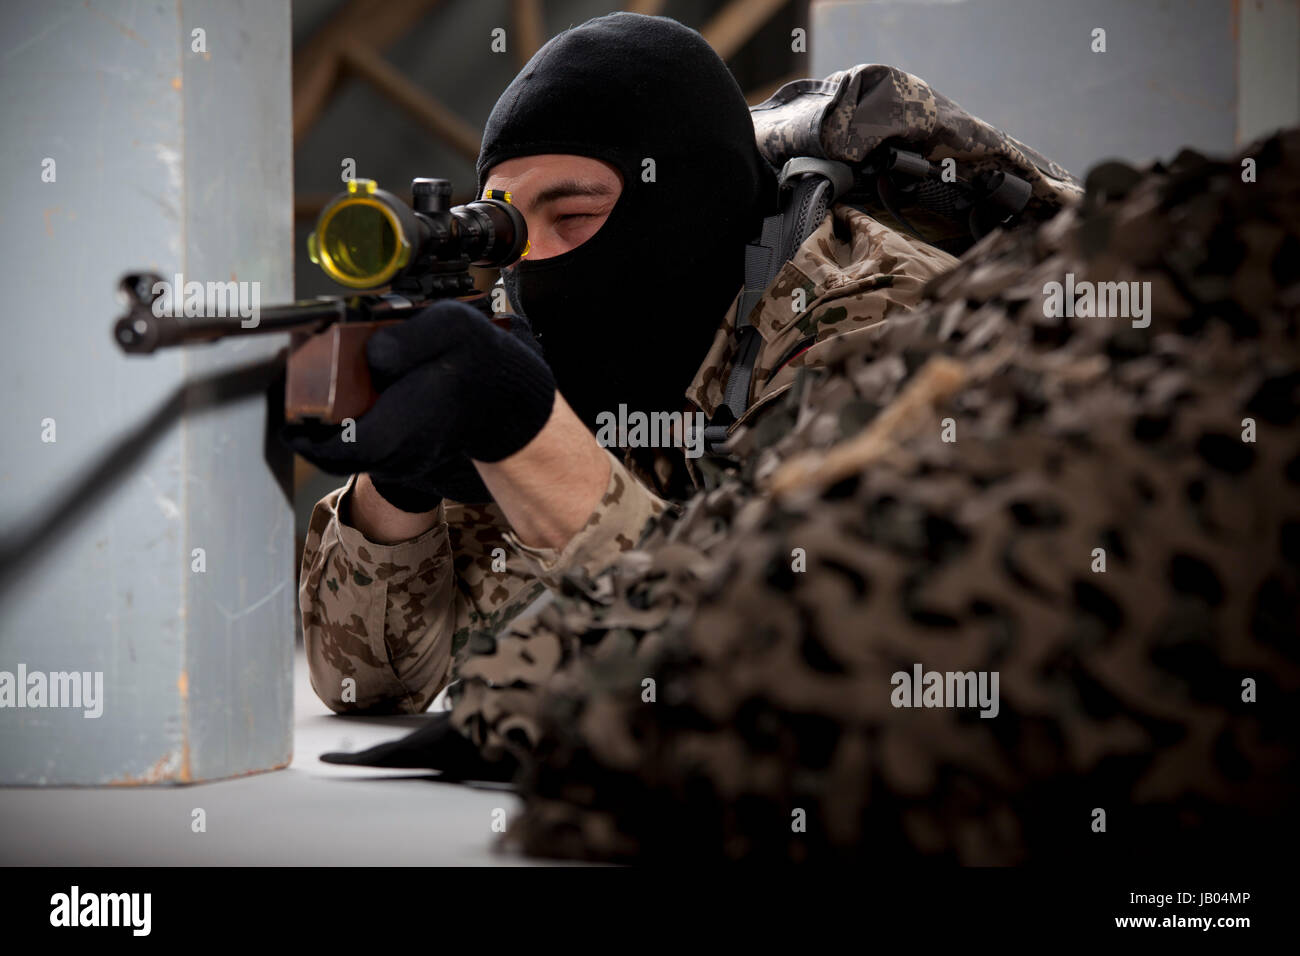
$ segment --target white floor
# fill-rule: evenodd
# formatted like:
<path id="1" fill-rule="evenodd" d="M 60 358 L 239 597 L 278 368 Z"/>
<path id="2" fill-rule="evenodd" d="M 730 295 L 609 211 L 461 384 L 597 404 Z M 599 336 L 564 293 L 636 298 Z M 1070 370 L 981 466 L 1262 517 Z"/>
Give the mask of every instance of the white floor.
<path id="1" fill-rule="evenodd" d="M 516 865 L 534 862 L 493 849 L 500 836 L 492 830 L 495 809 L 504 810 L 507 820 L 520 806 L 511 792 L 486 785 L 476 787 L 438 782 L 436 774 L 327 765 L 317 759 L 322 751 L 359 749 L 399 736 L 420 719 L 415 717 L 360 719 L 335 717 L 318 701 L 308 684 L 305 661 L 300 650 L 295 664 L 295 758 L 286 770 L 194 786 L 130 788 L 0 788 L 0 865 Z M 195 807 L 206 811 L 206 832 L 196 833 L 190 828 Z"/>

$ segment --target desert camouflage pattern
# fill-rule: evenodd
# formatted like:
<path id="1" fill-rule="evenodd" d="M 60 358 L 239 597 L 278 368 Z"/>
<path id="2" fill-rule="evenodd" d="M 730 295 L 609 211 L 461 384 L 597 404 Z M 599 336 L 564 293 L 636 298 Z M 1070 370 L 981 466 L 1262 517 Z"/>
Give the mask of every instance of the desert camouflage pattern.
<path id="1" fill-rule="evenodd" d="M 762 339 L 748 398 L 748 410 L 731 431 L 752 427 L 761 436 L 777 435 L 791 426 L 790 416 L 765 414 L 769 406 L 790 390 L 801 371 L 823 365 L 852 341 L 877 335 L 880 326 L 916 305 L 926 282 L 950 269 L 957 261 L 948 253 L 883 223 L 884 211 L 839 204 L 785 264 L 750 316 Z M 963 110 L 915 77 L 889 67 L 861 66 L 823 80 L 803 80 L 788 84 L 769 100 L 751 110 L 761 150 L 777 167 L 792 156 L 807 155 L 857 162 L 887 139 L 902 137 L 934 161 L 955 156 L 964 177 L 986 169 L 1007 169 L 1030 181 L 1035 193 L 1021 220 L 1022 228 L 1076 201 L 1083 192 L 1067 171 Z M 564 655 L 555 653 L 551 635 L 530 622 L 528 636 L 512 633 L 493 642 L 493 653 L 476 659 L 465 680 L 453 689 L 453 721 L 492 760 L 506 753 L 505 731 L 513 735 L 517 748 L 527 751 L 536 739 L 537 689 Z M 685 462 L 679 454 L 632 453 L 627 465 L 644 483 L 672 501 L 683 501 L 721 472 L 716 461 Z M 733 303 L 686 395 L 710 419 L 721 404 L 736 352 L 735 310 Z M 749 445 L 732 448 L 741 461 L 750 453 Z M 589 587 L 589 582 L 571 576 L 569 588 Z"/>
<path id="2" fill-rule="evenodd" d="M 749 317 L 762 339 L 748 398 L 750 417 L 791 385 L 799 368 L 820 364 L 828 341 L 843 335 L 857 334 L 913 307 L 927 281 L 951 268 L 957 260 L 945 252 L 886 227 L 855 208 L 839 204 L 784 265 Z M 711 418 L 722 401 L 735 354 L 735 304 L 716 335 L 702 366 L 685 394 Z"/>
<path id="3" fill-rule="evenodd" d="M 791 388 L 799 371 L 821 364 L 839 339 L 865 335 L 918 303 L 925 283 L 949 270 L 957 261 L 945 252 L 888 229 L 854 208 L 839 205 L 800 247 L 756 305 L 752 317 L 762 339 L 751 385 L 751 406 L 732 431 L 763 417 L 763 410 Z M 536 714 L 540 689 L 566 657 L 552 632 L 531 622 L 526 627 L 471 646 L 477 652 L 459 671 L 461 679 L 451 690 L 453 724 L 476 743 L 487 760 L 497 760 L 516 750 L 528 751 L 537 736 Z M 708 459 L 687 460 L 681 450 L 658 451 L 630 454 L 628 468 L 674 503 L 697 493 L 723 465 Z M 711 417 L 720 403 L 734 358 L 734 326 L 737 303 L 733 303 L 686 395 L 693 404 Z M 557 567 L 549 582 L 558 594 L 591 588 L 590 576 Z"/>
<path id="4" fill-rule="evenodd" d="M 805 369 L 756 424 L 733 437 L 739 460 L 594 580 L 565 590 L 529 628 L 504 639 L 521 681 L 535 680 L 534 661 L 556 669 L 535 709 L 539 738 L 512 723 L 504 744 L 533 759 L 521 780 L 525 805 L 505 838 L 530 854 L 597 860 L 854 860 L 941 858 L 968 864 L 1225 859 L 1244 846 L 1288 844 L 1300 785 L 1300 339 L 1300 130 L 1250 146 L 1258 181 L 1244 182 L 1241 158 L 1219 163 L 1189 152 L 1141 171 L 1111 163 L 1092 171 L 1084 202 L 1031 232 L 991 234 L 933 283 L 921 308 L 828 342 L 822 367 Z M 896 708 L 891 675 L 919 664 L 927 671 L 999 673 L 999 711 L 987 719 L 971 708 Z M 1044 287 L 1072 273 L 1078 282 L 1149 281 L 1153 300 L 1149 327 L 1123 317 L 1048 315 Z"/>
<path id="5" fill-rule="evenodd" d="M 707 461 L 689 462 L 680 449 L 635 449 L 613 464 L 607 491 L 582 530 L 561 552 L 524 546 L 512 533 L 497 507 L 444 504 L 442 521 L 419 539 L 391 546 L 373 544 L 339 518 L 339 504 L 352 482 L 318 502 L 310 521 L 300 580 L 300 609 L 313 686 L 325 704 L 338 713 L 420 712 L 452 681 L 453 721 L 495 754 L 503 747 L 496 725 L 533 727 L 530 705 L 516 712 L 540 684 L 520 678 L 514 661 L 506 656 L 501 630 L 548 587 L 556 591 L 595 574 L 623 551 L 633 548 L 669 502 L 685 500 L 705 482 L 703 471 L 717 468 Z M 926 282 L 950 268 L 957 261 L 945 252 L 886 228 L 856 209 L 839 205 L 785 265 L 752 316 L 763 340 L 751 386 L 751 417 L 791 386 L 798 369 L 819 364 L 833 337 L 860 334 L 915 304 Z M 733 360 L 736 305 L 732 305 L 685 396 L 710 418 L 720 403 Z M 527 673 L 545 676 L 548 657 L 538 654 Z M 354 699 L 345 698 L 344 679 L 352 678 Z"/>
<path id="6" fill-rule="evenodd" d="M 761 152 L 778 168 L 793 157 L 810 156 L 857 164 L 883 143 L 905 144 L 932 162 L 954 158 L 958 176 L 965 181 L 982 172 L 1003 170 L 1029 182 L 1032 195 L 1021 217 L 1029 223 L 1050 218 L 1061 208 L 1077 201 L 1082 192 L 1078 182 L 1067 170 L 1002 131 L 971 114 L 915 76 L 889 66 L 866 63 L 819 79 L 800 79 L 783 85 L 769 100 L 750 108 Z M 878 218 L 889 220 L 883 208 L 871 210 Z"/>
<path id="7" fill-rule="evenodd" d="M 299 588 L 299 602 L 312 687 L 323 702 L 337 713 L 416 713 L 424 711 L 455 675 L 459 664 L 469 656 L 491 650 L 494 635 L 559 579 L 557 575 L 591 573 L 604 567 L 620 552 L 631 548 L 666 505 L 610 455 L 611 471 L 605 494 L 582 529 L 561 552 L 523 545 L 514 535 L 497 505 L 441 504 L 438 524 L 417 539 L 392 545 L 374 544 L 339 516 L 355 479 L 324 497 L 313 510 L 306 539 Z"/>
<path id="8" fill-rule="evenodd" d="M 490 720 L 476 710 L 513 671 L 507 662 L 497 673 L 498 633 L 548 586 L 590 575 L 639 540 L 668 501 L 682 501 L 697 491 L 719 467 L 708 459 L 692 463 L 676 450 L 627 449 L 587 527 L 560 554 L 530 549 L 513 537 L 497 508 L 447 504 L 439 525 L 417 540 L 390 547 L 373 544 L 339 519 L 339 507 L 351 485 L 319 501 L 311 517 L 300 579 L 300 605 L 314 688 L 328 706 L 340 713 L 421 711 L 457 674 L 464 659 L 478 656 L 469 683 L 455 686 L 457 724 L 494 752 L 502 746 Z M 945 252 L 893 229 L 858 209 L 838 205 L 782 269 L 751 317 L 763 339 L 751 387 L 749 412 L 733 426 L 783 427 L 779 417 L 763 426 L 764 409 L 791 387 L 799 370 L 821 365 L 835 338 L 870 336 L 872 328 L 914 305 L 925 282 L 949 268 L 955 260 Z M 791 150 L 855 161 L 889 135 L 926 135 L 935 160 L 952 151 L 959 159 L 1012 165 L 1035 183 L 1035 210 L 1055 209 L 1078 194 L 1068 173 L 959 109 L 916 78 L 886 67 L 864 66 L 821 80 L 789 84 L 753 112 L 760 146 L 778 166 Z M 734 358 L 734 302 L 685 396 L 711 418 L 720 402 Z M 1041 172 L 1022 169 L 1030 158 Z"/>

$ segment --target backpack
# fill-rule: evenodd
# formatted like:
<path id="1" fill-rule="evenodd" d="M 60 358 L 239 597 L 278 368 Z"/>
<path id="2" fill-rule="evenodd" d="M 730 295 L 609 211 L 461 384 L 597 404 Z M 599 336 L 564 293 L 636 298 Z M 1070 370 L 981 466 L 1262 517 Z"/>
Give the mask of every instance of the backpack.
<path id="1" fill-rule="evenodd" d="M 918 78 L 892 67 L 872 64 L 837 72 L 822 80 L 801 79 L 786 84 L 750 111 L 760 152 L 780 173 L 780 210 L 764 220 L 760 237 L 746 248 L 745 279 L 736 320 L 737 349 L 722 403 L 705 430 L 706 450 L 719 455 L 731 424 L 745 413 L 760 337 L 748 317 L 785 262 L 819 225 L 835 201 L 850 204 L 888 226 L 958 256 L 993 229 L 1040 223 L 1082 197 L 1081 184 L 1067 170 L 965 110 Z"/>

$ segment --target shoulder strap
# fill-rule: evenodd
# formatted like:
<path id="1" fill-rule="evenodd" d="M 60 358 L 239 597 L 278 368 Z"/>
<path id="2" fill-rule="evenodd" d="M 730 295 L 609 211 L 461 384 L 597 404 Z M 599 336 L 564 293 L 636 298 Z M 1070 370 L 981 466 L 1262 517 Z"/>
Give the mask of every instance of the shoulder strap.
<path id="1" fill-rule="evenodd" d="M 752 312 L 783 266 L 825 217 L 835 199 L 852 189 L 854 178 L 852 170 L 843 163 L 809 157 L 798 157 L 788 161 L 781 171 L 779 212 L 764 219 L 759 237 L 746 247 L 744 286 L 737 305 L 736 322 L 736 351 L 723 399 L 705 430 L 705 447 L 708 454 L 718 455 L 730 427 L 747 410 L 755 363 L 761 346 L 761 336 L 750 320 Z"/>
<path id="2" fill-rule="evenodd" d="M 1012 225 L 1024 213 L 1032 198 L 1032 188 L 1028 181 L 1004 170 L 978 170 L 968 179 L 945 179 L 938 166 L 916 152 L 896 144 L 886 143 L 876 149 L 858 166 L 853 191 L 840 199 L 845 203 L 863 208 L 871 215 L 881 216 L 873 207 L 883 209 L 893 220 L 889 225 L 899 228 L 920 240 L 958 256 L 996 227 Z M 918 228 L 902 213 L 904 209 L 930 216 L 929 224 L 941 223 L 939 230 Z"/>

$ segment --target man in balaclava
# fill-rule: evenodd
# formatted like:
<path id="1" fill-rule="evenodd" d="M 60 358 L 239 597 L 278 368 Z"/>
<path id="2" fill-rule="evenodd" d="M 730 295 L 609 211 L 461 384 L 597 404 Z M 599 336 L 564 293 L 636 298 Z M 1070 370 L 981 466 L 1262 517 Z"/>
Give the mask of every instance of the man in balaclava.
<path id="1" fill-rule="evenodd" d="M 328 471 L 355 476 L 316 505 L 304 551 L 300 604 L 313 688 L 335 712 L 422 712 L 449 681 L 509 689 L 541 682 L 557 664 L 553 643 L 504 656 L 498 635 L 543 589 L 594 576 L 642 538 L 673 494 L 658 458 L 647 468 L 598 444 L 592 430 L 602 411 L 677 412 L 689 404 L 711 417 L 717 410 L 730 356 L 729 308 L 743 287 L 746 246 L 777 202 L 776 175 L 759 153 L 745 100 L 723 62 L 699 34 L 669 19 L 614 13 L 566 31 L 544 45 L 503 93 L 488 121 L 478 164 L 478 188 L 507 191 L 527 220 L 531 250 L 502 276 L 517 317 L 507 332 L 467 305 L 450 301 L 372 336 L 366 354 L 381 397 L 357 423 L 354 442 L 298 437 L 293 447 Z M 767 313 L 755 396 L 781 391 L 791 356 L 818 351 L 813 340 L 877 323 L 889 310 L 911 306 L 925 280 L 952 263 L 944 253 L 927 253 L 859 213 L 836 209 L 779 276 L 751 314 Z M 420 741 L 339 760 L 481 772 L 476 745 L 490 732 L 504 737 L 521 703 L 461 701 L 454 730 L 444 714 L 430 720 Z M 826 332 L 797 318 L 789 295 L 797 286 L 811 304 L 828 289 L 866 289 L 825 312 Z"/>
<path id="2" fill-rule="evenodd" d="M 643 412 L 681 410 L 686 388 L 704 357 L 724 313 L 743 283 L 744 248 L 776 201 L 775 174 L 758 153 L 746 102 L 723 62 L 697 33 L 667 19 L 612 14 L 559 35 L 537 53 L 499 99 L 488 120 L 477 166 L 480 190 L 492 184 L 492 171 L 506 160 L 543 154 L 564 154 L 604 161 L 621 175 L 622 191 L 600 230 L 575 249 L 539 261 L 535 253 L 503 273 L 511 304 L 531 321 L 562 394 L 589 426 L 598 412 L 615 410 L 620 402 Z"/>

